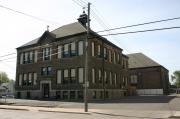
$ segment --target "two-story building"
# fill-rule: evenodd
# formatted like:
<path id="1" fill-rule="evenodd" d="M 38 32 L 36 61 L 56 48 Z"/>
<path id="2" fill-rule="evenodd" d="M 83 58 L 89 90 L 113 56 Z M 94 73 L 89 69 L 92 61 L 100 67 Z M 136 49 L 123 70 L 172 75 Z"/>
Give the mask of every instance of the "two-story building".
<path id="1" fill-rule="evenodd" d="M 87 37 L 87 31 L 86 26 L 87 16 L 84 12 L 78 19 L 78 22 L 72 23 L 58 28 L 52 31 L 45 31 L 40 37 L 25 44 L 17 48 L 17 58 L 16 81 L 16 86 L 15 86 L 17 98 L 55 98 L 66 100 L 79 100 L 83 99 L 84 95 L 85 61 L 85 40 Z M 99 99 L 117 99 L 123 96 L 127 95 L 128 81 L 128 57 L 122 53 L 123 50 L 103 37 L 99 35 L 91 30 L 90 33 L 90 37 L 88 40 L 89 47 L 88 54 L 88 79 L 89 84 L 88 91 L 88 100 Z"/>

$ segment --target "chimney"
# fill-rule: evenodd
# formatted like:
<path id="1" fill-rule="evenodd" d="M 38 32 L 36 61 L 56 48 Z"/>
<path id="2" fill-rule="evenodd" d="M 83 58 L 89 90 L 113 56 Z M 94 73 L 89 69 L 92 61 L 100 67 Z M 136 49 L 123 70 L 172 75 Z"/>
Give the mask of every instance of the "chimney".
<path id="1" fill-rule="evenodd" d="M 80 15 L 78 19 L 77 19 L 79 23 L 81 23 L 86 29 L 87 25 L 86 27 L 87 19 L 87 13 L 86 15 L 85 11 L 82 12 L 84 13 Z"/>

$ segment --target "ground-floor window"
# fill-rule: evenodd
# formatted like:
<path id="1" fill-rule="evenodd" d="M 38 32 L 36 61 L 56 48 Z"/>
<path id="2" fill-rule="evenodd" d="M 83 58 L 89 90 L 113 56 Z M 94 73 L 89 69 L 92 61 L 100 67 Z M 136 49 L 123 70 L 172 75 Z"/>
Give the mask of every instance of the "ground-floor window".
<path id="1" fill-rule="evenodd" d="M 83 93 L 83 91 L 78 91 L 78 99 L 83 99 L 84 98 Z"/>
<path id="2" fill-rule="evenodd" d="M 100 99 L 103 99 L 103 91 L 100 91 Z"/>
<path id="3" fill-rule="evenodd" d="M 56 98 L 59 99 L 61 98 L 61 91 L 56 91 Z"/>
<path id="4" fill-rule="evenodd" d="M 107 90 L 105 93 L 105 98 L 109 98 L 109 92 Z"/>
<path id="5" fill-rule="evenodd" d="M 31 96 L 30 92 L 27 92 L 27 97 L 28 99 L 32 97 Z"/>
<path id="6" fill-rule="evenodd" d="M 92 93 L 93 99 L 94 99 L 98 98 L 96 96 L 96 91 L 93 91 L 93 95 Z"/>
<path id="7" fill-rule="evenodd" d="M 21 92 L 17 92 L 17 98 L 21 98 Z"/>
<path id="8" fill-rule="evenodd" d="M 76 94 L 75 91 L 70 91 L 70 99 L 75 99 L 76 98 Z"/>
<path id="9" fill-rule="evenodd" d="M 63 91 L 63 99 L 68 99 L 68 91 Z"/>

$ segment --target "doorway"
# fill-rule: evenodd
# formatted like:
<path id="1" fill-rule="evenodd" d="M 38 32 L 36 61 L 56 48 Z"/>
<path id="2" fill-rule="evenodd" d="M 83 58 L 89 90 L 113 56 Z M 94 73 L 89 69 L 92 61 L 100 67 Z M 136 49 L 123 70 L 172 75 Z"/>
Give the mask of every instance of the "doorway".
<path id="1" fill-rule="evenodd" d="M 43 92 L 42 96 L 43 94 L 43 98 L 49 98 L 49 92 L 50 86 L 49 88 L 49 83 L 43 83 L 42 86 L 42 94 Z"/>

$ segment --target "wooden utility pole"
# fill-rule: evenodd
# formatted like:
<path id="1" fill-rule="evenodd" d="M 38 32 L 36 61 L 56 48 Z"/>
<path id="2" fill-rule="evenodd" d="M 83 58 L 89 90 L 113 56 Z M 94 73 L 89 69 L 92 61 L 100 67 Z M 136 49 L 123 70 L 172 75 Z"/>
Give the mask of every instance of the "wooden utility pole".
<path id="1" fill-rule="evenodd" d="M 89 86 L 88 77 L 88 48 L 89 50 L 88 45 L 88 41 L 90 30 L 90 3 L 88 3 L 88 8 L 87 23 L 87 36 L 85 44 L 86 45 L 85 50 L 86 48 L 85 53 L 86 51 L 85 56 L 85 83 L 84 98 L 84 108 L 85 110 L 83 111 L 88 112 L 88 84 Z"/>

